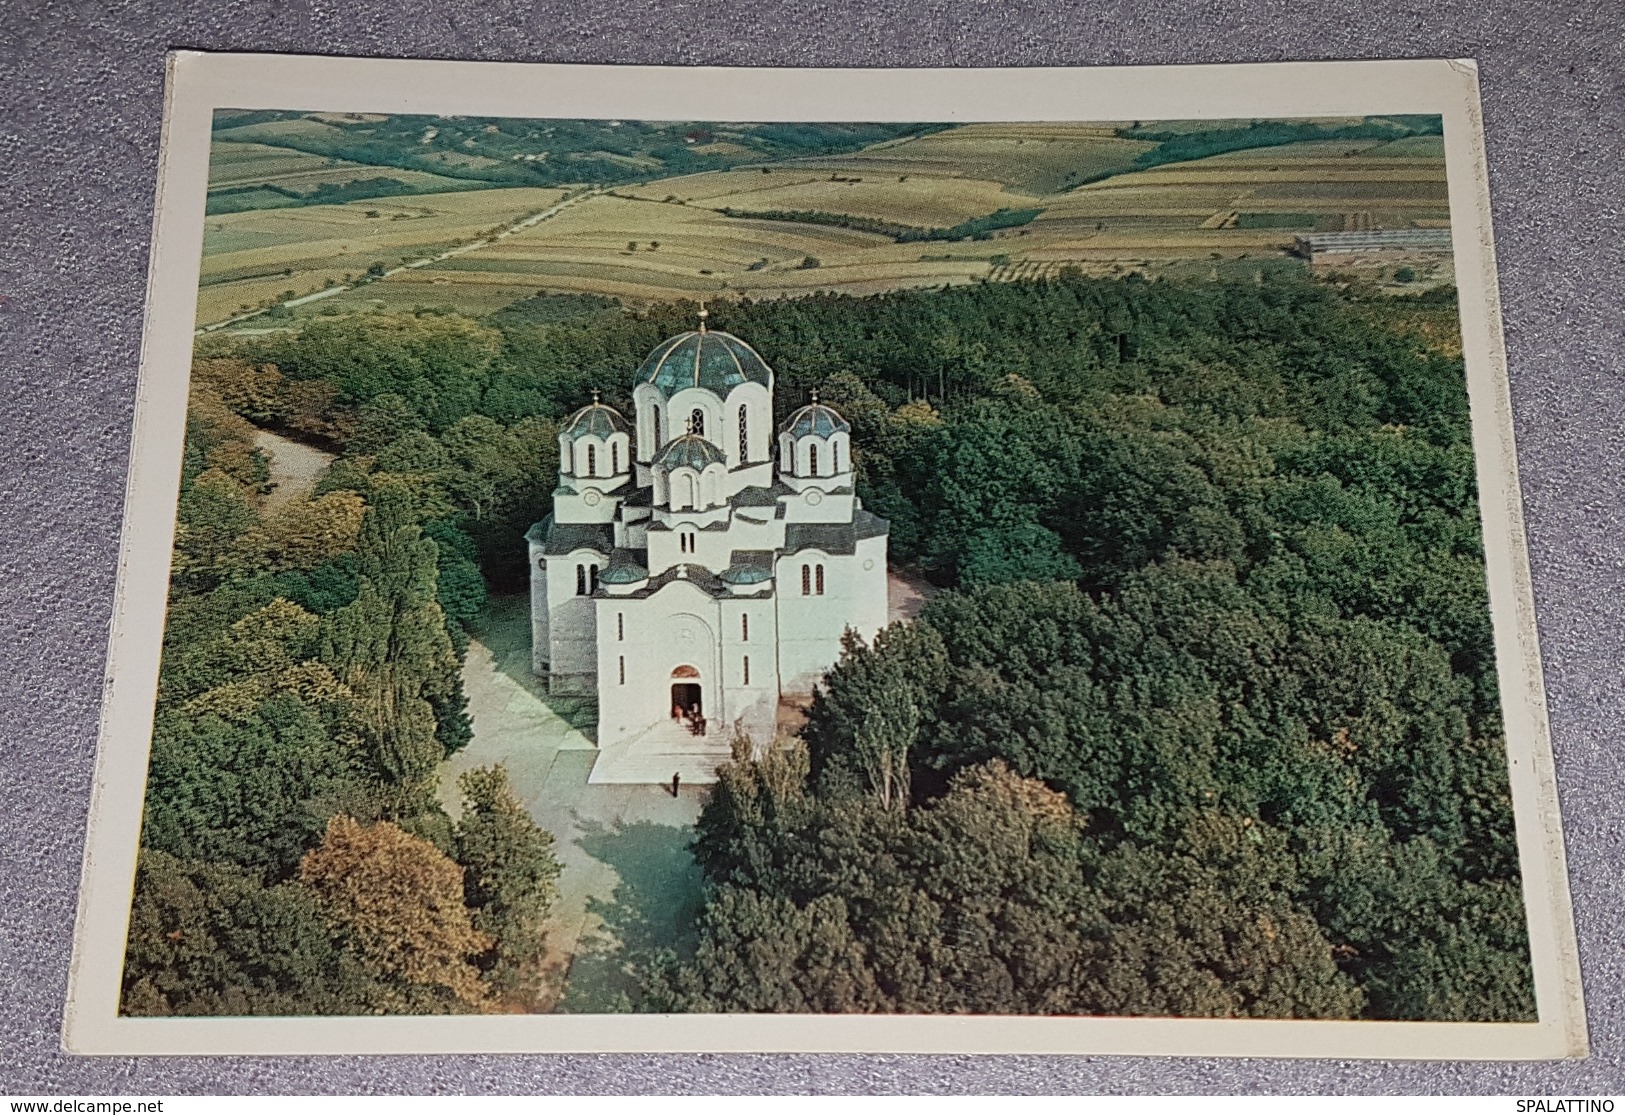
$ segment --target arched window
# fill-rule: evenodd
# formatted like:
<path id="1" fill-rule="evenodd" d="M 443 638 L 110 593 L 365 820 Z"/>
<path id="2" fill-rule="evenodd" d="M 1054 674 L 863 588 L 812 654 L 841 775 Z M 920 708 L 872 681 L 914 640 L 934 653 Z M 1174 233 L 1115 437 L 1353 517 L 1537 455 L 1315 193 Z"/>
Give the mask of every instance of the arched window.
<path id="1" fill-rule="evenodd" d="M 821 564 L 817 564 L 815 572 L 816 594 L 822 596 L 825 592 L 825 585 L 824 566 Z"/>
<path id="2" fill-rule="evenodd" d="M 618 443 L 612 443 L 610 448 L 611 450 L 611 475 L 617 474 L 621 471 L 618 452 Z"/>
<path id="3" fill-rule="evenodd" d="M 690 421 L 690 432 L 697 435 L 704 436 L 705 432 L 704 411 L 700 408 L 696 408 L 691 412 Z"/>
<path id="4" fill-rule="evenodd" d="M 596 476 L 596 447 L 589 444 L 586 448 L 586 476 Z"/>
<path id="5" fill-rule="evenodd" d="M 803 564 L 801 571 L 801 591 L 804 596 L 811 595 L 811 570 L 809 565 Z"/>
<path id="6" fill-rule="evenodd" d="M 622 655 L 618 660 L 619 674 L 619 684 L 625 685 L 626 681 L 626 676 L 625 659 Z"/>
<path id="7" fill-rule="evenodd" d="M 599 572 L 597 564 L 587 566 L 588 574 L 589 591 L 595 593 L 599 586 Z M 822 591 L 821 584 L 822 566 L 819 570 L 820 576 L 820 592 Z"/>
<path id="8" fill-rule="evenodd" d="M 741 613 L 741 637 L 743 642 L 748 642 L 749 638 L 749 625 L 748 614 Z"/>
<path id="9" fill-rule="evenodd" d="M 750 685 L 750 660 L 748 655 L 743 657 L 742 684 L 746 685 Z"/>
<path id="10" fill-rule="evenodd" d="M 840 447 L 838 443 L 832 443 L 831 449 L 833 460 L 833 473 L 838 474 L 842 471 L 841 460 Z"/>
<path id="11" fill-rule="evenodd" d="M 624 641 L 625 630 L 624 617 L 624 613 L 617 613 L 617 641 Z"/>
<path id="12" fill-rule="evenodd" d="M 585 565 L 578 564 L 576 567 L 576 595 L 581 596 L 587 594 L 587 575 Z"/>
<path id="13" fill-rule="evenodd" d="M 818 448 L 816 444 L 809 444 L 809 476 L 819 476 L 819 461 Z"/>
<path id="14" fill-rule="evenodd" d="M 660 447 L 661 435 L 661 422 L 660 409 L 658 405 L 652 405 L 651 410 L 651 430 L 652 440 L 651 451 L 656 450 Z"/>
<path id="15" fill-rule="evenodd" d="M 741 464 L 747 463 L 749 459 L 748 426 L 748 415 L 746 407 L 742 405 L 738 409 L 738 427 L 739 459 Z"/>

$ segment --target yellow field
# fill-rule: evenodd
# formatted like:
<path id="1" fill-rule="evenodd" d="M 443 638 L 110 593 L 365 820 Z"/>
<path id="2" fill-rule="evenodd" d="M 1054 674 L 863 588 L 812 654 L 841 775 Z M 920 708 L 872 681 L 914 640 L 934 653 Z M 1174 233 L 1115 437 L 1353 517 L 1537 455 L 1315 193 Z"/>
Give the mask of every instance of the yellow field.
<path id="1" fill-rule="evenodd" d="M 1101 171 L 1131 165 L 1136 156 L 1156 145 L 1149 142 L 1120 139 L 1113 134 L 1116 124 L 1032 123 L 1011 124 L 975 123 L 928 135 L 879 144 L 852 155 L 786 163 L 787 170 L 808 164 L 829 170 L 900 174 L 918 173 L 991 180 L 1028 195 L 1045 195 Z"/>
<path id="2" fill-rule="evenodd" d="M 1004 208 L 1029 208 L 1041 203 L 1036 195 L 1012 193 L 999 181 L 931 173 L 857 175 L 822 169 L 804 169 L 799 165 L 789 169 L 774 167 L 766 175 L 758 169 L 714 172 L 663 180 L 643 187 L 619 188 L 615 193 L 659 202 L 667 198 L 713 209 L 827 211 L 922 227 L 946 227 Z"/>
<path id="3" fill-rule="evenodd" d="M 1399 144 L 1356 141 L 1340 143 L 1307 143 L 1241 151 L 1105 179 L 1053 199 L 1031 228 L 1032 236 L 1077 235 L 1144 230 L 1148 247 L 1165 247 L 1167 234 L 1189 230 L 1191 221 L 1225 232 L 1278 232 L 1277 240 L 1290 243 L 1291 226 L 1270 230 L 1235 228 L 1241 214 L 1301 214 L 1315 218 L 1322 230 L 1363 227 L 1397 228 L 1448 224 L 1448 200 L 1442 159 L 1417 154 L 1426 149 L 1412 146 L 1395 155 L 1386 151 Z"/>
<path id="4" fill-rule="evenodd" d="M 256 305 L 289 289 L 301 296 L 362 273 L 376 261 L 391 265 L 433 254 L 547 208 L 565 196 L 566 190 L 514 187 L 362 201 L 343 204 L 245 212 L 207 218 L 198 312 L 200 325 L 221 320 L 249 305 Z"/>
<path id="5" fill-rule="evenodd" d="M 478 314 L 541 291 L 598 293 L 636 304 L 678 298 L 771 298 L 825 290 L 861 294 L 901 288 L 1053 275 L 1070 266 L 1092 273 L 1239 274 L 1264 267 L 1303 266 L 1287 250 L 1303 231 L 1449 226 L 1444 166 L 1437 137 L 1304 143 L 1243 151 L 1118 175 L 1073 189 L 1065 185 L 1079 175 L 1127 165 L 1152 144 L 1118 139 L 1109 125 L 975 125 L 876 145 L 854 154 L 683 176 L 576 197 L 554 215 L 498 238 L 489 235 L 556 204 L 564 190 L 494 189 L 237 214 L 209 219 L 199 321 L 215 321 L 290 289 L 300 296 L 360 274 L 377 261 L 390 268 L 458 246 L 457 254 L 294 309 L 299 316 L 383 307 L 447 306 Z M 1044 209 L 1036 221 L 978 240 L 895 243 L 887 236 L 818 224 L 725 217 L 721 209 L 830 212 L 920 227 L 946 227 L 1002 209 Z M 1449 263 L 1418 267 L 1423 283 L 1448 280 Z M 253 127 L 326 127 L 310 120 Z"/>

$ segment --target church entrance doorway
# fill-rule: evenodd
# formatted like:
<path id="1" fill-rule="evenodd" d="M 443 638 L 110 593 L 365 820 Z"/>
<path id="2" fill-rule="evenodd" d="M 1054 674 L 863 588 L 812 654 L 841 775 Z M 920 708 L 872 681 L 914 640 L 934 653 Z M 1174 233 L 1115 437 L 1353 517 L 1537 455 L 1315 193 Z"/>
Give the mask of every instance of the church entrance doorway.
<path id="1" fill-rule="evenodd" d="M 702 688 L 699 682 L 699 670 L 691 665 L 681 665 L 672 671 L 672 716 L 692 729 L 703 732 L 704 717 Z"/>
<path id="2" fill-rule="evenodd" d="M 690 718 L 700 715 L 703 710 L 700 684 L 679 682 L 672 685 L 673 716 Z"/>

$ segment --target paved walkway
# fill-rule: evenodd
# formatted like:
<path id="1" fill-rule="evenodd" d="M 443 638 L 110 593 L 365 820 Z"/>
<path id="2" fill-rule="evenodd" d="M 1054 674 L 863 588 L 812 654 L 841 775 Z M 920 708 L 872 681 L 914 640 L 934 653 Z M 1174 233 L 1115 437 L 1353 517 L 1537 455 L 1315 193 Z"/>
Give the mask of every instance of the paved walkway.
<path id="1" fill-rule="evenodd" d="M 657 725 L 622 743 L 602 748 L 588 780 L 593 784 L 669 784 L 674 773 L 680 776 L 680 785 L 707 785 L 715 783 L 717 768 L 731 759 L 732 733 L 725 726 L 711 725 L 704 736 L 696 736 L 682 723 L 672 720 Z"/>
<path id="2" fill-rule="evenodd" d="M 668 786 L 587 784 L 594 760 L 595 705 L 591 699 L 552 697 L 530 672 L 528 596 L 495 598 L 487 610 L 479 637 L 470 645 L 463 677 L 475 734 L 470 744 L 441 767 L 439 797 L 454 817 L 461 810 L 456 778 L 464 770 L 505 763 L 516 794 L 540 825 L 555 835 L 554 851 L 563 865 L 559 897 L 549 921 L 543 971 L 546 988 L 535 1009 L 584 1012 L 628 1009 L 637 991 L 625 963 L 629 955 L 678 944 L 685 935 L 697 901 L 701 875 L 688 850 L 705 790 L 686 784 L 674 800 Z"/>
<path id="3" fill-rule="evenodd" d="M 545 990 L 533 1005 L 538 1011 L 597 1012 L 630 1009 L 637 992 L 628 957 L 684 943 L 697 902 L 702 876 L 689 851 L 695 821 L 707 793 L 708 769 L 728 757 L 728 740 L 716 732 L 702 742 L 666 724 L 623 755 L 600 755 L 594 743 L 597 711 L 593 698 L 553 696 L 530 671 L 529 596 L 493 597 L 468 652 L 463 678 L 474 730 L 471 744 L 441 766 L 440 800 L 454 817 L 461 811 L 456 779 L 464 770 L 504 763 L 517 796 L 540 825 L 555 836 L 554 850 L 563 865 L 542 968 Z M 913 618 L 933 590 L 891 575 L 890 619 Z M 672 798 L 668 780 L 673 769 L 683 772 L 680 796 Z M 630 784 L 613 779 L 634 776 L 659 779 L 666 785 Z"/>

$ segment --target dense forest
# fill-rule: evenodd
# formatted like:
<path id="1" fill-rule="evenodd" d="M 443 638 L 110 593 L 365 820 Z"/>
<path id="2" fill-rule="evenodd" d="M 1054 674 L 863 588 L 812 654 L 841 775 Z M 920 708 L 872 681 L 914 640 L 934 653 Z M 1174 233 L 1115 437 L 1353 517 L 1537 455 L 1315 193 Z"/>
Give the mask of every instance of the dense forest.
<path id="1" fill-rule="evenodd" d="M 274 507 L 267 502 L 268 465 L 245 414 L 264 420 L 259 392 L 276 373 L 202 359 L 194 370 L 140 858 L 124 976 L 123 1012 L 137 1015 L 477 1012 L 524 1005 L 537 990 L 540 935 L 559 869 L 548 835 L 520 808 L 501 765 L 461 776 L 462 813 L 455 823 L 435 801 L 439 763 L 471 738 L 459 676 L 465 622 L 482 604 L 485 590 L 451 508 L 422 485 L 413 467 L 391 475 L 387 459 L 351 480 L 335 468 L 310 497 Z M 280 393 L 320 408 L 332 392 L 317 390 Z"/>
<path id="2" fill-rule="evenodd" d="M 1388 306 L 1292 277 L 1215 284 L 1074 277 L 848 297 L 713 306 L 713 322 L 755 345 L 779 375 L 778 405 L 786 413 L 816 386 L 852 422 L 859 494 L 892 523 L 893 558 L 942 589 L 918 621 L 849 645 L 799 736 L 728 766 L 701 815 L 695 849 L 707 882 L 689 947 L 624 961 L 645 991 L 637 1010 L 855 1010 L 1526 1020 L 1534 1014 L 1477 514 L 1462 361 L 1386 319 Z M 470 805 L 456 825 L 432 804 L 434 764 L 468 738 L 455 676 L 465 630 L 487 589 L 524 583 L 523 530 L 546 509 L 559 422 L 595 389 L 628 408 L 632 372 L 659 339 L 692 325 L 694 308 L 543 299 L 474 321 L 448 312 L 319 317 L 299 330 L 200 342 L 126 1009 L 270 1009 L 314 994 L 314 1009 L 483 1009 L 520 980 L 555 870 L 545 835 L 518 812 L 500 770 L 464 786 Z M 267 513 L 253 425 L 341 453 L 305 508 Z M 400 865 L 435 915 L 411 920 L 428 967 L 403 970 L 384 900 L 347 862 Z M 1392 303 L 1396 322 L 1451 311 L 1431 301 Z"/>

